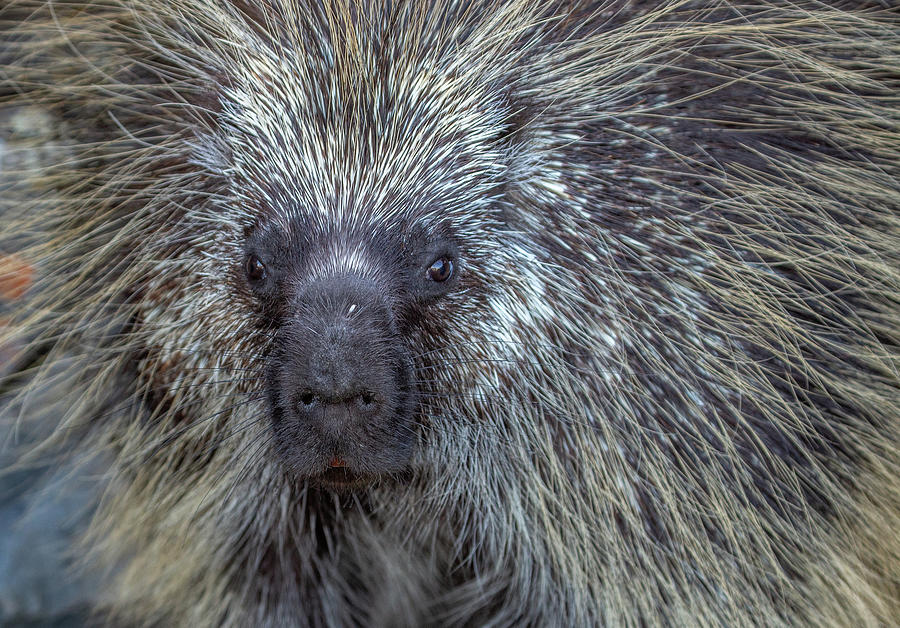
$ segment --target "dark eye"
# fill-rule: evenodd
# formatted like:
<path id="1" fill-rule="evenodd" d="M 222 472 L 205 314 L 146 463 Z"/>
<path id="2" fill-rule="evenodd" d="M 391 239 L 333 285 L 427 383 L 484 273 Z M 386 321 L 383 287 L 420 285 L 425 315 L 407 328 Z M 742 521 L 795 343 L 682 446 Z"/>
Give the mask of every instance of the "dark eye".
<path id="1" fill-rule="evenodd" d="M 252 282 L 258 282 L 266 278 L 267 274 L 267 270 L 265 264 L 255 255 L 250 255 L 246 263 L 246 269 L 247 278 Z"/>
<path id="2" fill-rule="evenodd" d="M 427 270 L 426 273 L 427 278 L 435 282 L 446 282 L 452 275 L 454 270 L 452 261 L 445 256 L 434 261 Z"/>

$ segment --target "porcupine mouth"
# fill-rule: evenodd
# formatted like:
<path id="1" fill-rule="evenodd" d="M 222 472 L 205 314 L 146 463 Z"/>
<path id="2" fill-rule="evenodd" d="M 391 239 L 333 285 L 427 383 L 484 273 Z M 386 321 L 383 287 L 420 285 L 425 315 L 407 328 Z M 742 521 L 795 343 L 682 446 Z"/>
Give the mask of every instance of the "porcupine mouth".
<path id="1" fill-rule="evenodd" d="M 329 468 L 322 473 L 313 477 L 316 481 L 324 485 L 339 488 L 350 488 L 365 483 L 366 478 L 344 468 Z"/>
<path id="2" fill-rule="evenodd" d="M 317 474 L 306 476 L 312 483 L 320 488 L 339 493 L 345 493 L 364 488 L 387 481 L 390 484 L 405 484 L 412 481 L 413 474 L 411 469 L 407 468 L 400 470 L 396 470 L 386 475 L 374 473 L 367 473 L 351 470 L 341 458 L 335 456 L 329 463 L 328 468 Z"/>
<path id="3" fill-rule="evenodd" d="M 344 491 L 370 484 L 374 480 L 371 476 L 354 472 L 349 469 L 343 459 L 336 456 L 330 461 L 328 468 L 319 474 L 311 477 L 314 481 L 324 487 L 335 490 Z"/>

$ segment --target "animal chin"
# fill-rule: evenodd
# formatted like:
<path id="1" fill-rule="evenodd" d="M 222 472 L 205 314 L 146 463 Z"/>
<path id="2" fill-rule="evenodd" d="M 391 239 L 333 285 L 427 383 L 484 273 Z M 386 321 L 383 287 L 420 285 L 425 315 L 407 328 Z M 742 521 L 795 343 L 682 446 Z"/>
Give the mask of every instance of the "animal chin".
<path id="1" fill-rule="evenodd" d="M 355 472 L 345 465 L 336 466 L 332 464 L 322 472 L 309 478 L 322 487 L 335 490 L 344 491 L 362 487 L 372 483 L 376 477 L 369 475 Z"/>

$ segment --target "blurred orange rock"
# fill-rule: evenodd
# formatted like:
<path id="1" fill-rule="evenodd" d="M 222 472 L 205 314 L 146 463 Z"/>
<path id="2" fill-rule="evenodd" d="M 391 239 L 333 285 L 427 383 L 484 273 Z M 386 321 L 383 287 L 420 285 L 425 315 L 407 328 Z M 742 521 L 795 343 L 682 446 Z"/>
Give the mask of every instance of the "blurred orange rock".
<path id="1" fill-rule="evenodd" d="M 21 299 L 33 282 L 35 268 L 16 255 L 0 256 L 0 298 L 10 301 Z"/>

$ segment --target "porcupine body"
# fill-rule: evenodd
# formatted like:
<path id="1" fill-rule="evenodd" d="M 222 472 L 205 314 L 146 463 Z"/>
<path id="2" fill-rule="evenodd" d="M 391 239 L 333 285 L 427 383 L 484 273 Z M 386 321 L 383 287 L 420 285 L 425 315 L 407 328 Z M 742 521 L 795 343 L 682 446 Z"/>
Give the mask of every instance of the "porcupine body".
<path id="1" fill-rule="evenodd" d="M 69 3 L 3 0 L 0 35 L 4 103 L 37 107 L 59 122 L 49 165 L 27 171 L 4 198 L 4 246 L 35 265 L 40 279 L 10 327 L 31 339 L 31 377 L 9 379 L 22 396 L 65 354 L 82 385 L 56 433 L 67 450 L 110 453 L 117 462 L 90 532 L 91 560 L 116 567 L 106 610 L 118 622 L 169 625 L 887 625 L 900 616 L 900 380 L 897 359 L 900 346 L 900 13 L 888 3 L 795 2 L 415 2 L 164 0 Z"/>

